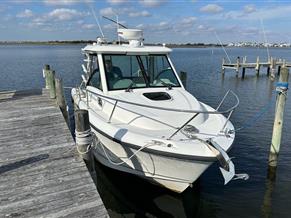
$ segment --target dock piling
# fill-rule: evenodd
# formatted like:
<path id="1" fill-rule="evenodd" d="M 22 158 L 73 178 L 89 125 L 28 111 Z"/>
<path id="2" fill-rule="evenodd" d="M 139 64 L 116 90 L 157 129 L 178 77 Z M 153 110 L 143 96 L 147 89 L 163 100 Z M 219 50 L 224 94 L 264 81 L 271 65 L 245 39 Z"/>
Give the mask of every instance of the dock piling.
<path id="1" fill-rule="evenodd" d="M 187 78 L 187 72 L 181 71 L 180 74 L 180 78 L 183 85 L 186 90 Z"/>
<path id="2" fill-rule="evenodd" d="M 224 69 L 225 62 L 225 58 L 223 58 L 222 61 L 222 71 L 221 72 L 223 76 L 225 73 L 225 67 Z"/>
<path id="3" fill-rule="evenodd" d="M 275 117 L 273 128 L 272 140 L 270 149 L 269 158 L 269 166 L 272 167 L 276 167 L 280 149 L 282 132 L 283 123 L 283 119 L 285 104 L 287 96 L 288 84 L 289 72 L 288 68 L 285 67 L 281 69 L 281 75 L 280 73 L 279 83 L 277 83 L 277 87 L 276 89 L 278 94 L 277 95 Z"/>
<path id="4" fill-rule="evenodd" d="M 56 93 L 57 103 L 61 110 L 67 124 L 69 127 L 69 118 L 68 114 L 67 107 L 64 95 L 64 91 L 63 86 L 62 79 L 58 78 L 55 78 L 55 85 Z"/>
<path id="5" fill-rule="evenodd" d="M 50 65 L 47 65 L 47 63 L 44 67 L 43 72 L 43 76 L 45 79 L 45 88 L 48 89 L 49 89 L 49 84 L 48 75 L 47 75 L 50 70 Z"/>
<path id="6" fill-rule="evenodd" d="M 239 75 L 240 62 L 240 58 L 238 55 L 237 60 L 236 73 L 236 77 L 240 76 Z"/>
<path id="7" fill-rule="evenodd" d="M 270 66 L 268 66 L 267 69 L 267 76 L 271 75 L 270 74 Z"/>
<path id="8" fill-rule="evenodd" d="M 244 79 L 245 75 L 246 68 L 244 66 L 242 69 L 242 79 Z"/>
<path id="9" fill-rule="evenodd" d="M 277 75 L 280 76 L 281 66 L 279 64 L 278 68 Z"/>
<path id="10" fill-rule="evenodd" d="M 256 71 L 256 75 L 259 76 L 260 67 L 259 56 L 257 56 L 256 65 L 255 69 Z"/>
<path id="11" fill-rule="evenodd" d="M 56 97 L 55 82 L 55 71 L 49 70 L 51 71 L 47 71 L 47 77 L 49 89 L 50 98 L 53 99 L 57 98 Z"/>
<path id="12" fill-rule="evenodd" d="M 275 74 L 276 69 L 275 71 L 276 67 L 276 59 L 272 57 L 271 58 L 271 67 L 270 65 L 271 71 L 271 78 L 273 78 L 273 79 L 276 77 Z"/>
<path id="13" fill-rule="evenodd" d="M 93 139 L 90 127 L 89 119 L 89 115 L 87 110 L 76 110 L 75 113 L 75 126 L 76 142 L 77 150 L 84 160 L 90 161 L 91 159 L 91 147 Z"/>

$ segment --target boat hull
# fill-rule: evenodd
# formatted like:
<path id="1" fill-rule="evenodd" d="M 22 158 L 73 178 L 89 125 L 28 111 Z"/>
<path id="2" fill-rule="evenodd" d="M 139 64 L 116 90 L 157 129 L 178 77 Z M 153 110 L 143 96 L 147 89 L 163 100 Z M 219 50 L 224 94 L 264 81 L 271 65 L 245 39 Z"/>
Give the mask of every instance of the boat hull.
<path id="1" fill-rule="evenodd" d="M 94 141 L 93 152 L 96 159 L 102 164 L 106 166 L 117 170 L 136 175 L 153 183 L 179 193 L 183 192 L 186 188 L 199 178 L 199 177 L 214 161 L 207 161 L 191 159 L 191 160 L 168 155 L 164 155 L 160 153 L 151 153 L 144 151 L 138 151 L 138 149 L 115 141 L 100 133 L 95 129 L 91 128 L 96 137 Z"/>

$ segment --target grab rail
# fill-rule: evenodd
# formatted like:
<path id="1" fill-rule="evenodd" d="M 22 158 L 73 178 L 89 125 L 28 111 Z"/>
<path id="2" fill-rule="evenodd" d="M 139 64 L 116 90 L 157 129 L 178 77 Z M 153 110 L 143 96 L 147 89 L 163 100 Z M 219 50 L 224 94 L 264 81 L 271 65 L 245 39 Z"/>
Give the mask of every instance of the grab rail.
<path id="1" fill-rule="evenodd" d="M 220 132 L 223 132 L 230 118 L 234 111 L 238 106 L 240 102 L 238 97 L 232 90 L 228 90 L 218 105 L 217 108 L 212 111 L 202 110 L 189 110 L 179 109 L 167 108 L 155 106 L 141 104 L 128 101 L 111 97 L 96 93 L 87 89 L 85 89 L 87 101 L 87 106 L 89 101 L 88 97 L 88 93 L 92 94 L 105 100 L 105 99 L 109 99 L 110 100 L 115 101 L 114 103 L 110 102 L 110 103 L 114 105 L 109 118 L 108 122 L 111 122 L 116 107 L 120 107 L 121 106 L 117 105 L 119 102 L 132 105 L 154 109 L 168 111 L 187 113 L 195 113 L 192 117 L 185 122 L 181 127 L 177 128 L 174 129 L 176 129 L 174 133 L 169 137 L 167 139 L 169 140 L 194 119 L 200 114 L 225 114 L 229 113 L 225 122 Z M 236 102 L 233 106 L 228 109 L 224 111 L 218 111 L 225 101 L 229 94 L 231 94 L 235 97 L 236 101 Z M 79 95 L 80 93 L 81 89 L 80 91 L 79 89 Z M 108 100 L 106 101 L 109 102 Z"/>

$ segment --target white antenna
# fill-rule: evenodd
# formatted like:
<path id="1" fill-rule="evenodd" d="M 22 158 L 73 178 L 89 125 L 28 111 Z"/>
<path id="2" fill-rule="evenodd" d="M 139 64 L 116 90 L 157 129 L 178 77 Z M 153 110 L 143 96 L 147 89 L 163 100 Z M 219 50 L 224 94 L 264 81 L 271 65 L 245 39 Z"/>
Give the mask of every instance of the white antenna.
<path id="1" fill-rule="evenodd" d="M 90 8 L 92 13 L 99 28 L 101 34 L 104 39 L 104 34 L 102 30 L 101 26 L 98 19 L 92 6 L 87 2 L 86 2 L 89 7 Z"/>
<path id="2" fill-rule="evenodd" d="M 216 37 L 224 51 L 228 59 L 229 63 L 231 63 L 231 61 L 222 43 L 215 30 L 214 32 Z"/>
<path id="3" fill-rule="evenodd" d="M 116 18 L 116 28 L 118 29 L 116 29 L 118 37 L 118 42 L 120 45 L 120 37 L 118 33 L 119 26 L 120 26 L 119 22 L 119 18 L 117 13 L 116 12 L 112 10 L 112 11 Z"/>
<path id="4" fill-rule="evenodd" d="M 119 19 L 117 14 L 115 13 L 116 18 L 117 22 L 117 30 L 115 31 L 117 31 L 119 46 L 120 44 L 120 37 L 118 33 L 119 25 Z"/>
<path id="5" fill-rule="evenodd" d="M 262 17 L 260 20 L 263 32 L 264 38 L 265 43 L 267 48 L 268 61 L 270 61 L 270 56 L 269 49 L 266 36 L 263 22 Z"/>

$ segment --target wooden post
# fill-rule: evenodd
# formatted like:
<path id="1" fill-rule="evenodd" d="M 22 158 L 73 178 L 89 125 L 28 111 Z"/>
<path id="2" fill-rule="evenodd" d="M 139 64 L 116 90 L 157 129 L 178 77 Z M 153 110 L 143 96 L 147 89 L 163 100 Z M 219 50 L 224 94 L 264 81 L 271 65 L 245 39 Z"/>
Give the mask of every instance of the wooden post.
<path id="1" fill-rule="evenodd" d="M 286 60 L 284 58 L 283 61 L 282 67 L 286 67 Z"/>
<path id="2" fill-rule="evenodd" d="M 48 71 L 50 71 L 50 65 L 45 65 L 43 71 L 43 78 L 45 78 L 45 88 L 48 89 L 49 89 L 49 83 L 47 73 L 48 75 Z"/>
<path id="3" fill-rule="evenodd" d="M 245 65 L 247 57 L 248 56 L 244 56 L 243 58 L 243 62 Z"/>
<path id="4" fill-rule="evenodd" d="M 277 165 L 277 161 L 280 149 L 281 139 L 282 134 L 283 120 L 284 110 L 285 106 L 288 83 L 289 73 L 289 69 L 285 67 L 283 68 L 282 68 L 277 89 L 279 89 L 278 92 L 276 103 L 275 119 L 274 122 L 272 140 L 270 149 L 269 160 L 269 166 L 274 167 L 278 166 Z"/>
<path id="5" fill-rule="evenodd" d="M 238 55 L 237 59 L 237 63 L 236 72 L 236 76 L 237 78 L 239 74 L 240 62 L 240 58 Z"/>
<path id="6" fill-rule="evenodd" d="M 264 197 L 263 204 L 261 208 L 262 209 L 262 213 L 263 217 L 273 217 L 271 216 L 272 214 L 272 195 L 275 188 L 276 173 L 276 169 L 271 167 L 269 167 L 268 170 L 266 182 L 265 186 L 265 192 Z"/>
<path id="7" fill-rule="evenodd" d="M 67 107 L 64 95 L 64 91 L 62 81 L 63 80 L 59 78 L 55 78 L 55 85 L 56 91 L 57 103 L 61 110 L 67 124 L 69 127 L 69 118 L 68 114 Z"/>
<path id="8" fill-rule="evenodd" d="M 271 78 L 275 78 L 275 73 L 276 69 L 275 71 L 276 67 L 276 59 L 275 59 L 271 57 Z"/>
<path id="9" fill-rule="evenodd" d="M 281 66 L 280 64 L 278 67 L 278 70 L 277 75 L 280 76 Z"/>
<path id="10" fill-rule="evenodd" d="M 242 79 L 244 79 L 245 75 L 246 68 L 244 66 L 242 69 Z"/>
<path id="11" fill-rule="evenodd" d="M 92 137 L 90 127 L 89 119 L 89 115 L 87 110 L 76 110 L 75 113 L 75 128 L 76 140 L 76 144 L 78 152 L 82 157 L 85 160 L 90 161 L 91 159 L 91 153 Z"/>
<path id="12" fill-rule="evenodd" d="M 260 67 L 259 60 L 259 56 L 257 56 L 256 65 L 256 69 L 255 67 L 256 71 L 256 75 L 259 76 Z"/>
<path id="13" fill-rule="evenodd" d="M 222 61 L 222 69 L 221 73 L 224 74 L 225 74 L 225 67 L 224 69 L 225 62 L 225 58 L 223 58 Z"/>
<path id="14" fill-rule="evenodd" d="M 47 72 L 47 77 L 49 89 L 50 97 L 51 99 L 55 99 L 56 98 L 55 83 L 55 71 L 51 71 L 51 70 Z"/>
<path id="15" fill-rule="evenodd" d="M 186 89 L 187 79 L 187 72 L 181 71 L 180 74 L 180 78 L 185 89 Z"/>

